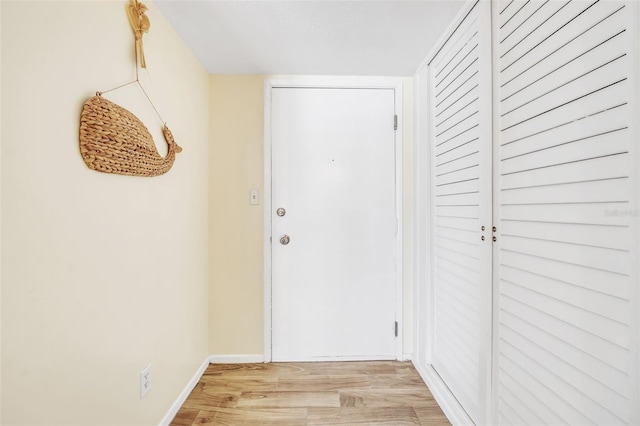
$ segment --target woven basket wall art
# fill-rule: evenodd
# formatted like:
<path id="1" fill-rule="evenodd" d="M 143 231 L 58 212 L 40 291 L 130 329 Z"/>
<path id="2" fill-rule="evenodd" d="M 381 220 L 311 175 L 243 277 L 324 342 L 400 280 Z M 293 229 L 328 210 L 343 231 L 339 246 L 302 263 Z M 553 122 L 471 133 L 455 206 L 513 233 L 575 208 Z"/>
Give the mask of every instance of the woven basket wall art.
<path id="1" fill-rule="evenodd" d="M 163 133 L 168 145 L 168 153 L 164 158 L 160 156 L 150 133 L 143 123 L 133 114 L 124 108 L 106 99 L 98 94 L 87 100 L 82 109 L 80 128 L 80 150 L 82 157 L 89 168 L 100 172 L 137 176 L 155 176 L 163 174 L 170 170 L 175 160 L 176 153 L 182 152 L 182 148 L 177 145 L 171 132 L 165 124 Z"/>

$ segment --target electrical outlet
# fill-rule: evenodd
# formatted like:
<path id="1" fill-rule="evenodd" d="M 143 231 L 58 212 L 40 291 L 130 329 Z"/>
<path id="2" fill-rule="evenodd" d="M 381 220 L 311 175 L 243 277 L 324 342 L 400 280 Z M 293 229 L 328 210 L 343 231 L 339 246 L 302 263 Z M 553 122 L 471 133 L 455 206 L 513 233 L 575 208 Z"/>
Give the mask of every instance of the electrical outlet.
<path id="1" fill-rule="evenodd" d="M 141 400 L 150 390 L 152 385 L 152 376 L 151 365 L 149 365 L 140 372 L 140 396 Z"/>

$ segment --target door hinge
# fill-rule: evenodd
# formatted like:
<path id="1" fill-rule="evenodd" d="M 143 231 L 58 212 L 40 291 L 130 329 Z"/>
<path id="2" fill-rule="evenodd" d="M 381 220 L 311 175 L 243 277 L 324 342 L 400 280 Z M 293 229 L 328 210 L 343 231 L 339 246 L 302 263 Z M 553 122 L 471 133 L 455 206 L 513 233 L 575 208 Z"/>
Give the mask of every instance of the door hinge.
<path id="1" fill-rule="evenodd" d="M 395 325 L 394 329 L 395 337 L 398 337 L 398 323 L 399 322 L 395 321 Z"/>
<path id="2" fill-rule="evenodd" d="M 394 115 L 394 130 L 397 130 L 398 128 L 398 116 L 396 115 Z"/>

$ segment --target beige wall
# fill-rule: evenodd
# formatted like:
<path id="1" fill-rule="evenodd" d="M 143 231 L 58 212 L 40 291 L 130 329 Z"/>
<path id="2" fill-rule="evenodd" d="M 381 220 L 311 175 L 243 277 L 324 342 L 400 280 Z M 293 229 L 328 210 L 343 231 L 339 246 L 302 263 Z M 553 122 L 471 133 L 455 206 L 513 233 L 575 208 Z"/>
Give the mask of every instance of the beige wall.
<path id="1" fill-rule="evenodd" d="M 216 355 L 254 355 L 263 353 L 263 116 L 263 76 L 245 76 L 211 75 L 210 80 L 210 224 L 210 255 L 210 352 Z M 249 205 L 250 189 L 258 189 L 260 193 L 260 205 Z"/>
<path id="2" fill-rule="evenodd" d="M 263 194 L 263 146 L 264 76 L 212 75 L 210 82 L 211 97 L 210 200 L 210 255 L 211 273 L 210 310 L 211 353 L 215 355 L 263 355 L 263 208 L 262 197 L 259 206 L 249 206 L 249 193 L 252 188 L 260 189 L 261 198 Z M 403 147 L 404 191 L 403 195 L 404 247 L 404 353 L 412 353 L 413 291 L 413 164 L 412 157 L 413 135 L 413 93 L 412 78 L 403 78 Z"/>
<path id="3" fill-rule="evenodd" d="M 1 1 L 2 61 L 2 189 L 2 270 L 2 424 L 91 425 L 157 425 L 208 354 L 208 112 L 209 106 L 208 75 L 149 0 L 151 31 L 144 39 L 150 73 L 143 73 L 151 95 L 183 149 L 170 173 L 150 179 L 103 174 L 87 169 L 80 156 L 78 146 L 79 119 L 82 103 L 94 93 L 133 79 L 132 36 L 123 1 L 67 1 L 21 2 Z M 161 125 L 137 88 L 131 87 L 106 96 L 135 112 L 157 136 Z M 139 395 L 139 371 L 151 362 L 153 369 L 153 390 L 141 401 Z M 164 141 L 155 137 L 161 153 L 167 152 Z"/>

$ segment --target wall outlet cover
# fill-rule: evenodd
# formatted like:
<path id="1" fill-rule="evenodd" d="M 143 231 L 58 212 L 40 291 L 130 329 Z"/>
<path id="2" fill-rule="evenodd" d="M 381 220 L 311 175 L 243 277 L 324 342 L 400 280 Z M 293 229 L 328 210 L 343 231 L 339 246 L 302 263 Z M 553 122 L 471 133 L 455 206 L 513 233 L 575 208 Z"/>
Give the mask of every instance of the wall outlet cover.
<path id="1" fill-rule="evenodd" d="M 140 398 L 142 399 L 150 390 L 152 386 L 152 373 L 151 366 L 150 363 L 147 367 L 140 372 Z"/>

